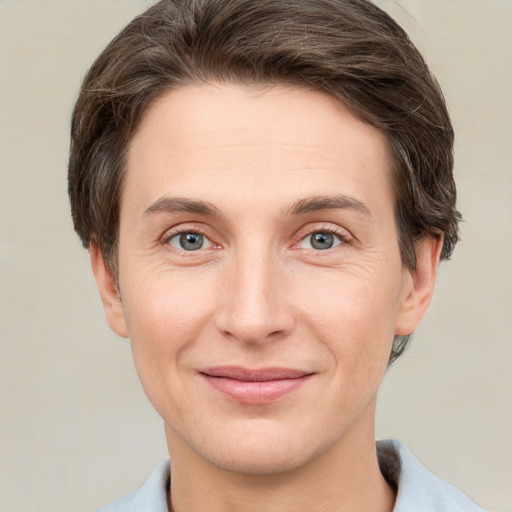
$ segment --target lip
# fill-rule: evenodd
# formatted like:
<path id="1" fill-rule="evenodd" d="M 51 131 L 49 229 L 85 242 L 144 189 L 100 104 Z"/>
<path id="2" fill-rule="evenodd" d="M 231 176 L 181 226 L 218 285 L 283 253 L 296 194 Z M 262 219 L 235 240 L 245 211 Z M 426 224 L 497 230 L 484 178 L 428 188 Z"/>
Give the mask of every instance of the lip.
<path id="1" fill-rule="evenodd" d="M 228 398 L 240 403 L 253 405 L 271 403 L 298 389 L 311 378 L 314 374 L 301 370 L 275 367 L 255 369 L 233 366 L 224 366 L 201 369 L 199 374 L 208 384 Z"/>

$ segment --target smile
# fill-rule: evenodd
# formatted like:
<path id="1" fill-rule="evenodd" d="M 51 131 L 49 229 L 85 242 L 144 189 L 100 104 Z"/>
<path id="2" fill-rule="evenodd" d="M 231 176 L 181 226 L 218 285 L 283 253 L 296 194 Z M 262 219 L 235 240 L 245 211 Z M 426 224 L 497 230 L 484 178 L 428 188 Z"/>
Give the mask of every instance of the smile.
<path id="1" fill-rule="evenodd" d="M 284 368 L 266 368 L 254 370 L 241 367 L 215 367 L 201 370 L 199 374 L 208 384 L 228 398 L 243 404 L 264 404 L 273 402 L 286 395 L 296 390 L 311 378 L 314 374 L 299 370 Z"/>

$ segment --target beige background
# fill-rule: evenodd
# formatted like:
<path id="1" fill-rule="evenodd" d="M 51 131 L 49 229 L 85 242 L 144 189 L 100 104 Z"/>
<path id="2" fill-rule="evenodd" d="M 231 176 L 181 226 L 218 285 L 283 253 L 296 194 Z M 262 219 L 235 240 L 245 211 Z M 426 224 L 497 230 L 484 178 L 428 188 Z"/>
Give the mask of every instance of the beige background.
<path id="1" fill-rule="evenodd" d="M 59 511 L 88 511 L 138 486 L 166 452 L 161 422 L 144 397 L 133 370 L 128 343 L 109 333 L 89 267 L 88 258 L 71 229 L 66 192 L 66 168 L 69 116 L 80 80 L 95 55 L 132 16 L 150 4 L 146 1 L 50 1 L 0 0 L 0 473 L 0 512 Z M 389 373 L 381 391 L 377 431 L 379 436 L 403 439 L 430 469 L 459 486 L 481 504 L 493 510 L 512 510 L 512 67 L 512 0 L 405 0 L 379 2 L 400 20 L 427 57 L 444 88 L 457 132 L 456 169 L 461 208 L 466 220 L 462 228 L 463 241 L 457 249 L 452 262 L 443 265 L 433 305 L 409 352 Z"/>

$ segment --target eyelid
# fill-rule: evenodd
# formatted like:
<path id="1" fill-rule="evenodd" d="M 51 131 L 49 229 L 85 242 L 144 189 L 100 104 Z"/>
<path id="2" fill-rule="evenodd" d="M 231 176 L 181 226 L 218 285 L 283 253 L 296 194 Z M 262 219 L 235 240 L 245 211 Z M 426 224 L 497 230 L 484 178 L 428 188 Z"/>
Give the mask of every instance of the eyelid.
<path id="1" fill-rule="evenodd" d="M 212 239 L 213 237 L 209 230 L 199 224 L 185 223 L 174 226 L 166 230 L 160 239 L 160 243 L 169 247 L 179 252 L 190 253 L 199 252 L 202 250 L 192 251 L 180 250 L 171 246 L 170 240 L 177 236 L 187 233 L 198 233 L 205 237 L 211 245 L 203 250 L 220 248 L 220 245 Z"/>
<path id="2" fill-rule="evenodd" d="M 349 244 L 353 242 L 355 238 L 348 230 L 336 224 L 324 222 L 318 223 L 311 223 L 297 231 L 292 244 L 292 248 L 297 248 L 297 245 L 310 235 L 314 233 L 323 232 L 329 233 L 335 235 L 341 240 L 343 244 Z M 169 241 L 175 237 L 185 233 L 197 233 L 202 235 L 210 242 L 211 246 L 203 250 L 213 249 L 217 249 L 221 248 L 221 244 L 215 241 L 211 230 L 200 224 L 192 223 L 183 223 L 172 227 L 166 230 L 160 238 L 160 244 L 170 247 Z M 200 252 L 201 250 L 195 251 L 181 251 L 174 249 L 180 252 L 188 252 L 186 253 Z"/>
<path id="3" fill-rule="evenodd" d="M 307 225 L 306 227 L 298 231 L 293 244 L 294 248 L 307 237 L 314 233 L 319 233 L 323 232 L 332 234 L 337 236 L 341 240 L 343 244 L 349 244 L 353 242 L 354 238 L 349 231 L 344 228 L 331 223 L 321 222 L 323 223 L 316 223 Z"/>

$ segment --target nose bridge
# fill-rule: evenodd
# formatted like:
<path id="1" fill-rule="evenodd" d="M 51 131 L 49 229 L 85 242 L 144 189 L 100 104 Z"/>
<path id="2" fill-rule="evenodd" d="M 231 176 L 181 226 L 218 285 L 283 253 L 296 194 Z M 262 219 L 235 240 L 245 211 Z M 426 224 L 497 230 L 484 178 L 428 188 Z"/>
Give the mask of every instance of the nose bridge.
<path id="1" fill-rule="evenodd" d="M 286 291 L 283 286 L 285 279 L 283 272 L 282 264 L 267 246 L 253 243 L 237 251 L 225 272 L 223 285 L 224 293 L 224 299 L 218 313 L 218 327 L 226 334 L 233 336 L 242 341 L 250 343 L 258 342 L 286 334 L 289 330 L 293 322 L 293 315 L 286 301 Z"/>

